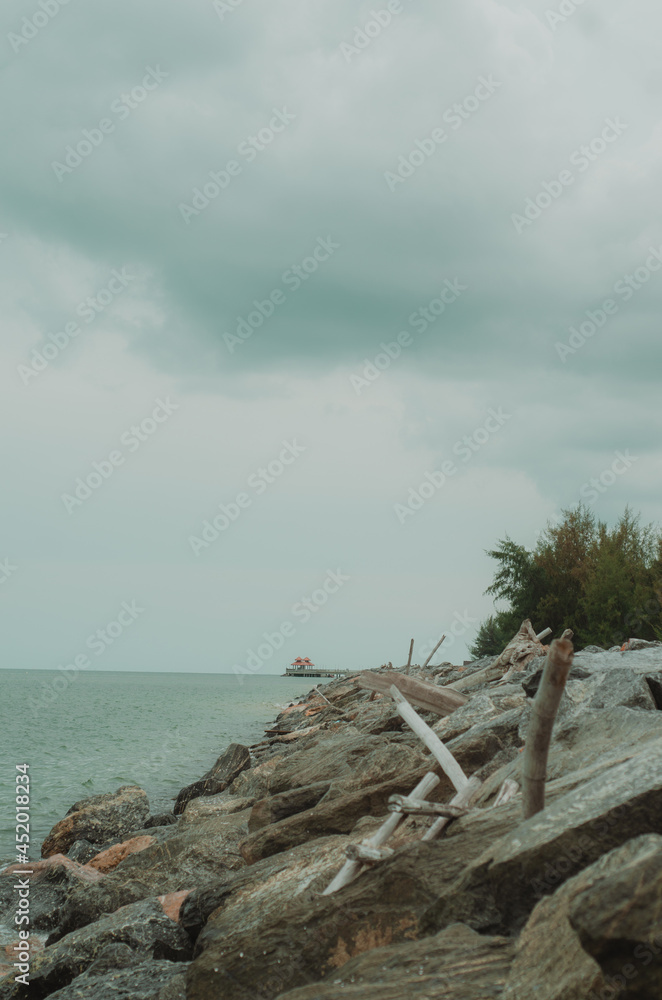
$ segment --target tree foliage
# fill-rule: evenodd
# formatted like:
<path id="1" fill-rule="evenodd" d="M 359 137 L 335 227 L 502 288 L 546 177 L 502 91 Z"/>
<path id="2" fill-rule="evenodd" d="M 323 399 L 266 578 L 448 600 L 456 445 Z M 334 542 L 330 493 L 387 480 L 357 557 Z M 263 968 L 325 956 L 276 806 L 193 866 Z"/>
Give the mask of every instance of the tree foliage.
<path id="1" fill-rule="evenodd" d="M 564 510 L 559 523 L 547 525 L 534 550 L 529 551 L 506 536 L 487 554 L 498 563 L 493 582 L 485 592 L 508 606 L 492 614 L 479 628 L 471 653 L 477 657 L 499 653 L 516 632 L 524 618 L 530 618 L 538 631 L 549 626 L 557 636 L 566 628 L 573 628 L 577 648 L 591 643 L 607 647 L 621 644 L 630 636 L 654 640 L 662 635 L 662 532 L 652 525 L 641 526 L 640 517 L 627 508 L 613 528 L 598 520 L 589 508 L 580 503 L 576 508 Z"/>

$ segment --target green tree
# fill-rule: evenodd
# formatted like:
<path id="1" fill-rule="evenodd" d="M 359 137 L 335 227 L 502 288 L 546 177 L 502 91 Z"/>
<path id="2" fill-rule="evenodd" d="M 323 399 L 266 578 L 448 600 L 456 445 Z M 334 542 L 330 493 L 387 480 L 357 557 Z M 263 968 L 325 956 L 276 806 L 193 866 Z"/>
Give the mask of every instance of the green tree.
<path id="1" fill-rule="evenodd" d="M 498 565 L 493 581 L 485 592 L 508 605 L 482 622 L 471 650 L 473 656 L 497 655 L 515 633 L 524 618 L 530 618 L 538 631 L 548 626 L 556 636 L 566 628 L 573 628 L 576 647 L 594 643 L 609 647 L 633 636 L 649 639 L 662 637 L 662 534 L 654 525 L 641 526 L 640 517 L 627 508 L 612 530 L 597 519 L 589 508 L 580 503 L 576 508 L 563 510 L 561 522 L 547 526 L 534 550 L 530 551 L 506 537 L 487 553 Z"/>

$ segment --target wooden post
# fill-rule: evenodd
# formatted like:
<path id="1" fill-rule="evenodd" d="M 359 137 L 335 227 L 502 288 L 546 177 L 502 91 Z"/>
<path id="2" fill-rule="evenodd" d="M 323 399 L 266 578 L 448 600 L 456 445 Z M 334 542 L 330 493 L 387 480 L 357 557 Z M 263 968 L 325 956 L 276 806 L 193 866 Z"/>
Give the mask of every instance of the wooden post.
<path id="1" fill-rule="evenodd" d="M 413 637 L 410 642 L 409 655 L 405 673 L 408 675 L 410 670 L 412 659 L 414 643 Z"/>
<path id="2" fill-rule="evenodd" d="M 428 815 L 443 816 L 449 818 L 458 818 L 466 814 L 468 809 L 451 805 L 431 802 L 411 796 L 405 796 L 396 794 L 390 796 L 387 804 L 387 808 L 389 812 L 404 813 L 411 815 Z"/>
<path id="3" fill-rule="evenodd" d="M 468 779 L 460 766 L 451 753 L 434 732 L 420 717 L 394 684 L 388 691 L 395 702 L 397 711 L 410 727 L 428 748 L 436 759 L 458 792 L 466 786 Z"/>
<path id="4" fill-rule="evenodd" d="M 423 665 L 423 670 L 427 667 L 435 653 L 443 642 L 446 637 L 444 634 L 434 648 L 428 657 Z"/>
<path id="5" fill-rule="evenodd" d="M 468 781 L 463 790 L 457 793 L 451 800 L 450 805 L 457 807 L 468 807 L 471 801 L 481 787 L 481 781 L 476 776 L 472 776 Z M 430 827 L 420 840 L 425 841 L 430 841 L 436 838 L 439 834 L 452 820 L 449 818 L 441 816 Z"/>
<path id="6" fill-rule="evenodd" d="M 404 814 L 391 813 L 374 834 L 363 842 L 365 846 L 374 848 L 381 847 L 405 818 Z M 351 882 L 358 873 L 361 867 L 361 861 L 348 860 L 326 889 L 321 895 L 330 895 Z M 415 797 L 423 798 L 437 786 L 440 780 L 438 776 L 432 772 L 428 772 L 415 787 L 411 794 Z"/>
<path id="7" fill-rule="evenodd" d="M 552 730 L 573 658 L 573 644 L 568 640 L 560 639 L 552 642 L 545 664 L 541 681 L 532 708 L 526 737 L 522 768 L 522 781 L 523 815 L 527 819 L 544 809 L 545 795 L 546 767 Z"/>
<path id="8" fill-rule="evenodd" d="M 542 640 L 552 633 L 552 629 L 548 627 L 538 634 L 536 636 L 537 641 L 542 642 Z"/>

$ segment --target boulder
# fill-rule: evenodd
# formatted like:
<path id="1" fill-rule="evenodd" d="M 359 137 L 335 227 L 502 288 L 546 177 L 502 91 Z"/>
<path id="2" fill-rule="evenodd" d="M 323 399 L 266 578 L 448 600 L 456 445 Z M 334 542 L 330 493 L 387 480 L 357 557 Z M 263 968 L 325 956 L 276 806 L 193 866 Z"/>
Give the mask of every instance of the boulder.
<path id="1" fill-rule="evenodd" d="M 68 986 L 49 995 L 49 1000 L 131 1000 L 186 1000 L 185 987 L 185 978 L 186 964 L 167 961 L 148 961 L 125 968 L 116 968 L 103 972 L 89 970 L 78 977 Z"/>
<path id="2" fill-rule="evenodd" d="M 156 842 L 156 838 L 149 836 L 138 836 L 122 842 L 111 847 L 106 850 L 95 855 L 88 863 L 90 867 L 104 874 L 110 872 L 122 861 L 131 854 L 137 853 L 146 849 Z"/>
<path id="3" fill-rule="evenodd" d="M 262 859 L 286 850 L 312 839 L 330 834 L 349 833 L 360 819 L 366 815 L 375 816 L 386 815 L 388 798 L 393 794 L 409 794 L 426 771 L 411 773 L 334 798 L 326 798 L 316 806 L 258 830 L 240 844 L 240 852 L 249 866 Z M 439 784 L 447 789 L 448 778 Z M 434 762 L 430 761 L 430 770 Z"/>
<path id="4" fill-rule="evenodd" d="M 248 911 L 257 919 L 260 907 L 264 913 L 281 909 L 307 890 L 319 893 L 327 886 L 346 859 L 344 851 L 351 838 L 346 836 L 329 836 L 314 840 L 272 857 L 267 858 L 244 870 L 228 874 L 225 878 L 200 886 L 187 896 L 180 911 L 180 921 L 194 942 L 211 914 L 223 907 L 233 912 Z"/>
<path id="5" fill-rule="evenodd" d="M 220 902 L 197 938 L 196 957 L 187 974 L 189 1000 L 244 1000 L 249 995 L 269 1000 L 277 994 L 330 976 L 350 959 L 372 949 L 418 938 L 421 918 L 448 885 L 455 881 L 469 862 L 516 825 L 521 805 L 512 803 L 480 814 L 470 814 L 450 826 L 459 830 L 457 837 L 424 843 L 417 839 L 399 848 L 391 858 L 371 869 L 366 869 L 352 883 L 330 897 L 319 895 L 342 865 L 343 857 L 321 878 L 292 895 L 286 881 L 281 892 L 277 875 L 272 889 L 263 893 L 262 866 L 283 861 L 288 855 L 278 855 L 243 871 L 237 878 L 238 885 L 211 902 Z M 187 907 L 195 903 L 193 892 L 182 909 L 182 923 L 187 924 Z M 304 848 L 313 851 L 324 841 L 311 841 Z"/>
<path id="6" fill-rule="evenodd" d="M 662 837 L 655 835 L 636 838 L 601 860 L 588 884 L 578 888 L 569 905 L 569 920 L 583 947 L 600 966 L 608 987 L 620 997 L 641 1000 L 659 1000 L 662 983 L 662 928 L 661 911 L 662 889 Z"/>
<path id="7" fill-rule="evenodd" d="M 203 819 L 199 822 L 178 825 L 173 835 L 162 843 L 158 842 L 137 853 L 128 856 L 96 885 L 86 887 L 86 891 L 76 890 L 70 893 L 61 909 L 58 925 L 48 942 L 54 942 L 63 936 L 96 920 L 104 914 L 112 913 L 120 907 L 150 897 L 190 889 L 245 865 L 237 846 L 247 833 L 248 810 L 234 815 Z"/>
<path id="8" fill-rule="evenodd" d="M 331 787 L 331 781 L 326 781 L 283 792 L 260 800 L 253 805 L 248 824 L 248 832 L 253 832 L 290 816 L 304 811 L 315 806 Z"/>
<path id="9" fill-rule="evenodd" d="M 24 865 L 12 865 L 0 874 L 0 923 L 14 926 L 17 898 L 14 886 L 17 879 L 29 882 L 30 894 L 30 911 L 31 927 L 36 930 L 45 931 L 52 929 L 56 924 L 60 910 L 69 894 L 80 886 L 86 887 L 101 880 L 102 876 L 99 872 L 71 860 L 63 855 L 55 855 L 50 858 Z M 18 874 L 27 869 L 31 871 L 30 875 Z"/>
<path id="10" fill-rule="evenodd" d="M 99 844 L 93 844 L 89 841 L 82 839 L 74 842 L 67 852 L 66 856 L 70 859 L 84 865 L 99 853 Z"/>
<path id="11" fill-rule="evenodd" d="M 180 820 L 183 826 L 193 823 L 197 823 L 212 818 L 227 816 L 248 810 L 254 806 L 256 799 L 252 797 L 244 798 L 229 795 L 227 791 L 216 795 L 199 797 L 192 800 L 188 803 Z"/>
<path id="12" fill-rule="evenodd" d="M 237 777 L 240 773 L 251 767 L 251 761 L 249 749 L 243 745 L 232 743 L 201 779 L 182 789 L 178 794 L 174 809 L 175 816 L 183 813 L 188 802 L 200 796 L 215 795 L 225 790 Z"/>
<path id="13" fill-rule="evenodd" d="M 143 959 L 166 959 L 171 962 L 182 962 L 190 958 L 191 948 L 188 936 L 181 927 L 167 916 L 158 900 L 152 899 L 125 907 L 87 927 L 75 931 L 36 955 L 31 962 L 29 987 L 6 979 L 0 985 L 0 1000 L 39 1000 L 68 985 L 93 965 L 108 945 L 124 944 Z"/>
<path id="14" fill-rule="evenodd" d="M 83 839 L 96 844 L 104 844 L 112 838 L 120 838 L 129 833 L 142 828 L 149 814 L 149 805 L 146 793 L 138 786 L 123 786 L 115 792 L 93 796 L 75 803 L 64 818 L 53 827 L 42 846 L 42 857 L 48 857 L 54 854 L 66 853 L 76 840 Z"/>
<path id="15" fill-rule="evenodd" d="M 496 1000 L 500 998 L 514 951 L 514 942 L 504 937 L 483 937 L 462 924 L 456 924 L 434 936 L 420 941 L 374 949 L 352 959 L 321 982 L 280 994 L 278 1000 L 414 1000 Z"/>
<path id="16" fill-rule="evenodd" d="M 154 827 L 159 827 L 171 825 L 177 823 L 177 816 L 175 816 L 174 812 L 168 812 L 154 815 L 150 815 L 145 822 L 144 826 L 146 829 L 150 829 Z"/>
<path id="17" fill-rule="evenodd" d="M 424 931 L 431 933 L 459 920 L 484 933 L 514 933 L 525 923 L 538 899 L 554 887 L 631 838 L 658 830 L 662 801 L 662 739 L 649 744 L 645 752 L 605 770 L 596 778 L 551 801 L 542 812 L 523 822 L 471 863 L 457 882 L 447 886 L 422 920 Z"/>

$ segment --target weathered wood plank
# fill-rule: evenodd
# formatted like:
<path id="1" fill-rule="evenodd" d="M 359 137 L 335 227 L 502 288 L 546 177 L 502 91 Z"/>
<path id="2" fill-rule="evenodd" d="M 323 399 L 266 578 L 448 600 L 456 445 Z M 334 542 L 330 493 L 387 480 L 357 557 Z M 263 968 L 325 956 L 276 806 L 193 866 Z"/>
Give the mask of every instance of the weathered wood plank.
<path id="1" fill-rule="evenodd" d="M 468 697 L 450 688 L 437 686 L 428 682 L 396 672 L 375 672 L 363 672 L 357 679 L 357 683 L 360 688 L 387 694 L 393 684 L 406 697 L 409 703 L 424 711 L 431 711 L 443 717 L 447 716 L 467 702 Z"/>
<path id="2" fill-rule="evenodd" d="M 394 854 L 394 849 L 385 846 L 381 847 L 375 847 L 364 844 L 351 844 L 346 847 L 345 852 L 346 856 L 351 860 L 363 863 L 370 862 L 374 863 L 385 860 Z"/>
<path id="3" fill-rule="evenodd" d="M 446 638 L 445 634 L 444 634 L 434 648 L 428 657 L 423 665 L 423 669 L 427 668 L 427 667 L 430 662 L 432 658 L 443 642 Z"/>

